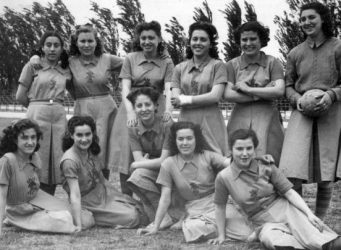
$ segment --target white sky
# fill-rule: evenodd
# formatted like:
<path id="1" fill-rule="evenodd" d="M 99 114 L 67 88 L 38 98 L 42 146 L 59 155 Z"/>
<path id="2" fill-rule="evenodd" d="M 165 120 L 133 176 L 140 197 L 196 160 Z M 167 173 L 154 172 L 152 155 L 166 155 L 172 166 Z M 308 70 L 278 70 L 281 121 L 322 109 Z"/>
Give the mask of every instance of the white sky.
<path id="1" fill-rule="evenodd" d="M 193 12 L 195 7 L 202 7 L 203 0 L 140 0 L 142 11 L 144 13 L 146 21 L 156 20 L 160 22 L 163 28 L 165 23 L 168 23 L 172 16 L 175 16 L 187 32 L 189 25 L 193 22 Z M 254 5 L 259 21 L 270 28 L 271 40 L 266 48 L 262 49 L 267 53 L 279 57 L 281 56 L 278 50 L 279 45 L 274 38 L 277 28 L 273 22 L 275 15 L 283 16 L 283 11 L 288 9 L 288 5 L 285 0 L 247 0 Z M 213 13 L 213 23 L 218 29 L 220 39 L 219 46 L 222 50 L 222 41 L 226 40 L 227 36 L 227 25 L 222 13 L 219 11 L 225 9 L 225 6 L 231 2 L 231 0 L 206 0 Z M 90 11 L 90 0 L 63 0 L 64 3 L 75 18 L 77 24 L 81 24 L 87 22 L 89 17 L 91 17 L 93 12 Z M 31 8 L 33 1 L 29 0 L 0 0 L 0 13 L 4 12 L 2 7 L 7 6 L 16 10 L 20 10 L 25 7 Z M 108 8 L 116 15 L 121 11 L 116 4 L 116 0 L 96 0 L 99 6 Z M 45 6 L 47 2 L 53 3 L 55 0 L 34 0 Z M 242 8 L 242 12 L 244 13 L 244 0 L 237 0 Z M 168 40 L 167 33 L 163 32 L 164 39 Z M 219 57 L 223 58 L 222 52 Z"/>

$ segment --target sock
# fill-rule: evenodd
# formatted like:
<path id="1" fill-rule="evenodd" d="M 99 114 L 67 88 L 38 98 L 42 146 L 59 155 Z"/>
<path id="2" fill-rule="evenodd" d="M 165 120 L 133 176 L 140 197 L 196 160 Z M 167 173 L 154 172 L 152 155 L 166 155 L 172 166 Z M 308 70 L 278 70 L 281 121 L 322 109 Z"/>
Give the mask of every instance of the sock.
<path id="1" fill-rule="evenodd" d="M 319 182 L 317 188 L 316 205 L 315 214 L 321 219 L 323 219 L 327 213 L 328 208 L 332 197 L 332 190 L 333 190 L 331 182 Z"/>

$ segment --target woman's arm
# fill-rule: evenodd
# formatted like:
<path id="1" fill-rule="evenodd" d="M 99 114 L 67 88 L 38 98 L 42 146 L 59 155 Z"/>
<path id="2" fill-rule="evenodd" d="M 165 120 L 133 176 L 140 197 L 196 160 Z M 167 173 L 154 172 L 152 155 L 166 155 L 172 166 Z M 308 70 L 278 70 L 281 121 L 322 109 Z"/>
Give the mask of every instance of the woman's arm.
<path id="1" fill-rule="evenodd" d="M 26 107 L 28 107 L 29 101 L 27 94 L 28 90 L 26 87 L 19 83 L 18 88 L 16 94 L 16 100 L 21 104 Z"/>
<path id="2" fill-rule="evenodd" d="M 161 195 L 158 206 L 153 227 L 149 228 L 139 229 L 137 232 L 138 235 L 144 235 L 142 234 L 148 235 L 155 234 L 159 231 L 160 225 L 170 205 L 171 201 L 171 188 L 164 186 L 162 186 L 161 193 Z"/>
<path id="3" fill-rule="evenodd" d="M 142 151 L 135 151 L 133 152 L 133 156 L 135 161 L 131 164 L 131 169 L 144 168 L 152 170 L 159 170 L 161 166 L 161 164 L 169 155 L 169 150 L 167 150 L 163 149 L 159 158 L 149 159 L 147 158 L 150 156 L 146 155 L 145 154 L 144 156 Z"/>
<path id="4" fill-rule="evenodd" d="M 263 99 L 267 100 L 271 100 L 279 98 L 284 96 L 285 90 L 285 84 L 283 79 L 278 79 L 278 80 L 271 82 L 268 86 L 262 87 L 249 87 L 246 83 L 241 90 L 244 93 L 251 96 L 256 96 Z"/>
<path id="5" fill-rule="evenodd" d="M 209 240 L 208 243 L 216 245 L 217 244 L 221 244 L 225 241 L 225 237 L 226 219 L 226 204 L 215 204 L 215 217 L 218 230 L 218 237 L 214 239 Z"/>
<path id="6" fill-rule="evenodd" d="M 305 202 L 297 192 L 292 189 L 289 189 L 284 195 L 287 200 L 294 206 L 298 209 L 302 211 L 308 218 L 311 223 L 318 229 L 321 231 L 323 230 L 323 223 L 319 218 L 314 215 Z"/>
<path id="7" fill-rule="evenodd" d="M 129 79 L 123 79 L 121 80 L 122 90 L 122 100 L 126 108 L 127 112 L 127 126 L 130 127 L 135 127 L 137 124 L 137 120 L 136 115 L 134 111 L 132 103 L 126 98 L 127 96 L 131 91 L 131 80 Z"/>
<path id="8" fill-rule="evenodd" d="M 70 191 L 70 198 L 72 214 L 74 222 L 74 223 L 78 229 L 81 229 L 81 198 L 79 186 L 78 179 L 74 178 L 66 178 Z"/>
<path id="9" fill-rule="evenodd" d="M 165 85 L 165 94 L 166 98 L 165 109 L 163 116 L 163 121 L 167 122 L 168 120 L 172 118 L 172 110 L 173 110 L 171 102 L 172 93 L 171 88 L 171 82 L 166 82 Z"/>
<path id="10" fill-rule="evenodd" d="M 0 185 L 0 238 L 2 234 L 2 228 L 4 216 L 5 214 L 5 210 L 7 199 L 8 186 L 6 185 Z"/>
<path id="11" fill-rule="evenodd" d="M 230 82 L 228 82 L 224 92 L 224 99 L 227 101 L 237 103 L 245 103 L 255 101 L 255 98 L 251 96 L 241 92 L 237 91 L 234 89 L 234 85 Z"/>

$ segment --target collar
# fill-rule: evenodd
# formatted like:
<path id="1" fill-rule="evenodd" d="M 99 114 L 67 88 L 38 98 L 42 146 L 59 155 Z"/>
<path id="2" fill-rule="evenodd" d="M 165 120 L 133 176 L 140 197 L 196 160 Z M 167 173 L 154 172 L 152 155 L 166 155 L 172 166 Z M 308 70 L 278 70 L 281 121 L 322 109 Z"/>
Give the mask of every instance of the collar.
<path id="1" fill-rule="evenodd" d="M 141 65 L 141 64 L 150 62 L 154 64 L 159 67 L 161 67 L 161 58 L 158 57 L 153 59 L 146 59 L 146 58 L 143 52 L 139 52 L 137 55 L 137 65 Z"/>
<path id="2" fill-rule="evenodd" d="M 317 48 L 319 47 L 325 43 L 327 39 L 325 36 L 322 36 L 321 38 L 317 40 L 313 40 L 309 37 L 306 38 L 306 42 L 310 48 L 315 49 L 313 48 Z"/>
<path id="3" fill-rule="evenodd" d="M 193 58 L 188 61 L 188 73 L 189 73 L 193 70 L 199 70 L 197 71 L 202 72 L 205 66 L 210 62 L 212 58 L 209 56 L 197 67 L 194 62 L 194 58 Z"/>
<path id="4" fill-rule="evenodd" d="M 176 155 L 178 164 L 180 171 L 184 168 L 186 164 L 191 163 L 196 167 L 200 166 L 199 165 L 199 154 L 195 153 L 194 154 L 194 155 L 192 159 L 193 160 L 187 161 L 186 161 L 182 158 L 180 154 L 178 154 Z"/>
<path id="5" fill-rule="evenodd" d="M 36 152 L 34 153 L 33 153 L 32 157 L 33 158 L 27 161 L 25 161 L 17 155 L 16 156 L 16 157 L 18 164 L 20 170 L 22 170 L 26 167 L 25 166 L 29 164 L 38 169 L 40 169 L 41 168 L 40 159 Z"/>
<path id="6" fill-rule="evenodd" d="M 88 66 L 86 65 L 91 65 L 91 64 L 95 66 L 95 64 L 96 66 L 99 60 L 99 57 L 95 56 L 90 60 L 86 60 L 82 59 L 83 58 L 79 55 L 78 57 L 80 62 L 83 64 L 81 65 Z"/>
<path id="7" fill-rule="evenodd" d="M 54 66 L 52 66 L 49 64 L 48 64 L 46 60 L 41 60 L 40 64 L 42 68 L 41 69 L 42 71 L 46 71 L 50 69 L 54 69 L 59 72 L 59 73 L 64 74 L 65 70 L 62 68 L 61 67 L 60 63 L 58 63 Z"/>
<path id="8" fill-rule="evenodd" d="M 252 61 L 247 57 L 243 53 L 240 57 L 240 68 L 243 69 L 247 68 L 250 64 L 257 64 L 265 68 L 267 63 L 267 58 L 266 54 L 262 51 L 260 51 L 260 54 L 256 61 Z"/>
<path id="9" fill-rule="evenodd" d="M 157 133 L 158 134 L 160 133 L 161 129 L 161 117 L 157 116 L 155 116 L 155 118 L 153 126 L 151 128 L 147 128 L 143 126 L 142 122 L 140 120 L 139 122 L 137 128 L 138 126 L 138 131 L 139 135 L 142 135 L 148 131 L 153 131 Z"/>
<path id="10" fill-rule="evenodd" d="M 236 165 L 233 161 L 231 164 L 231 169 L 232 175 L 234 180 L 238 178 L 241 173 L 242 172 L 246 172 L 244 173 L 250 172 L 254 174 L 258 174 L 258 165 L 256 160 L 254 158 L 251 162 L 251 164 L 250 168 L 246 169 L 245 170 L 238 167 Z"/>

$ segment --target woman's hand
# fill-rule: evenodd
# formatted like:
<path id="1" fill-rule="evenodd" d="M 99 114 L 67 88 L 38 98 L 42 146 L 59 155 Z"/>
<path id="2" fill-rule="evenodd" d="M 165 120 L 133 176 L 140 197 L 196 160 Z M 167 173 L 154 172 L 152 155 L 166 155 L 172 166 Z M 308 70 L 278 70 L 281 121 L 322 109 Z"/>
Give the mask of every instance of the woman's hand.
<path id="1" fill-rule="evenodd" d="M 135 112 L 130 112 L 132 113 L 128 113 L 127 116 L 127 126 L 130 127 L 136 127 L 138 123 L 137 118 Z"/>
<path id="2" fill-rule="evenodd" d="M 165 111 L 162 116 L 162 121 L 164 122 L 168 122 L 171 118 L 172 120 L 172 114 L 170 112 L 166 111 Z"/>
<path id="3" fill-rule="evenodd" d="M 180 100 L 178 95 L 177 97 L 172 97 L 171 100 L 171 104 L 172 104 L 174 108 L 180 108 L 181 106 Z"/>
<path id="4" fill-rule="evenodd" d="M 317 216 L 312 213 L 310 213 L 307 215 L 308 219 L 312 225 L 314 225 L 321 233 L 323 230 L 324 225 L 323 223 Z"/>
<path id="5" fill-rule="evenodd" d="M 75 226 L 75 230 L 74 233 L 78 233 L 82 231 L 82 230 L 81 226 Z"/>
<path id="6" fill-rule="evenodd" d="M 142 228 L 137 230 L 137 234 L 138 236 L 147 235 L 153 235 L 158 233 L 158 229 L 155 226 L 155 225 L 151 227 Z"/>
<path id="7" fill-rule="evenodd" d="M 324 94 L 317 96 L 316 97 L 317 99 L 321 98 L 321 100 L 317 104 L 315 108 L 316 111 L 323 111 L 328 109 L 332 104 L 332 100 L 330 96 L 326 91 Z"/>
<path id="8" fill-rule="evenodd" d="M 246 82 L 242 81 L 238 82 L 234 85 L 234 90 L 243 92 L 244 93 L 248 93 L 249 88 L 250 88 L 247 84 Z"/>
<path id="9" fill-rule="evenodd" d="M 40 57 L 38 55 L 34 55 L 30 58 L 30 62 L 33 66 L 33 68 L 37 70 L 42 68 L 42 66 L 40 64 Z"/>
<path id="10" fill-rule="evenodd" d="M 216 237 L 218 238 L 208 240 L 208 243 L 211 244 L 216 245 L 220 245 L 224 243 L 225 239 L 225 237 Z"/>

